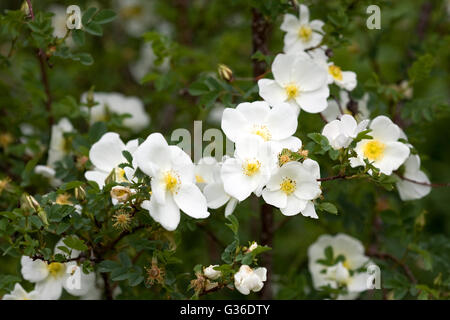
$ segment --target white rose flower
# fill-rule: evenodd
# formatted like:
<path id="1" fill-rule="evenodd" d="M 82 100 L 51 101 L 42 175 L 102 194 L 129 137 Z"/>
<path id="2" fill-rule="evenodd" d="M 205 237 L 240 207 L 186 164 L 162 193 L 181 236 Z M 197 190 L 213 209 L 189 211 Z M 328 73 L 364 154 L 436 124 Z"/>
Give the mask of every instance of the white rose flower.
<path id="1" fill-rule="evenodd" d="M 22 286 L 18 283 L 16 283 L 13 290 L 9 294 L 5 294 L 2 299 L 3 300 L 41 300 L 40 293 L 35 290 L 32 291 L 28 293 L 28 292 L 24 290 Z"/>
<path id="2" fill-rule="evenodd" d="M 399 127 L 395 124 L 386 116 L 379 116 L 371 121 L 369 135 L 373 137 L 373 139 L 366 139 L 362 140 L 356 145 L 355 150 L 358 156 L 349 159 L 352 167 L 365 166 L 364 159 L 369 161 L 384 174 L 388 175 L 392 174 L 392 171 L 397 170 L 406 160 L 411 152 L 408 146 L 401 142 L 397 141 L 400 137 L 401 132 Z"/>
<path id="3" fill-rule="evenodd" d="M 330 122 L 341 117 L 343 113 L 352 115 L 352 113 L 347 106 L 350 100 L 349 95 L 345 90 L 341 90 L 339 96 L 339 104 L 333 99 L 328 99 L 328 107 L 321 113 L 327 122 Z M 369 99 L 369 94 L 365 93 L 361 99 L 355 101 L 358 105 L 357 113 L 354 118 L 359 122 L 370 118 L 370 112 L 367 106 Z"/>
<path id="4" fill-rule="evenodd" d="M 203 185 L 203 192 L 207 201 L 208 208 L 215 209 L 219 208 L 226 204 L 225 211 L 225 216 L 231 215 L 236 207 L 238 202 L 238 200 L 232 197 L 225 191 L 221 173 L 222 163 L 218 163 L 213 157 L 205 157 L 200 160 L 196 170 L 196 177 L 197 185 Z"/>
<path id="5" fill-rule="evenodd" d="M 400 179 L 396 184 L 400 197 L 403 201 L 419 199 L 424 197 L 429 194 L 431 190 L 430 186 L 423 185 L 415 183 L 406 180 Z M 403 177 L 416 181 L 425 183 L 430 184 L 430 181 L 427 176 L 424 172 L 420 170 L 420 157 L 417 155 L 410 155 L 404 164 L 405 169 Z"/>
<path id="6" fill-rule="evenodd" d="M 357 124 L 356 120 L 350 115 L 346 115 L 348 114 L 342 116 L 340 120 L 334 120 L 324 126 L 322 133 L 328 140 L 333 149 L 338 150 L 342 148 L 347 148 L 360 132 L 365 130 L 368 124 L 369 120 L 365 120 Z"/>
<path id="7" fill-rule="evenodd" d="M 296 215 L 301 212 L 305 216 L 313 218 L 318 218 L 312 201 L 321 195 L 320 183 L 316 179 L 320 178 L 320 169 L 317 162 L 307 158 L 303 163 L 291 161 L 286 163 L 273 174 L 262 193 L 264 199 L 267 203 L 279 208 L 284 215 L 289 216 Z"/>
<path id="8" fill-rule="evenodd" d="M 364 255 L 364 247 L 360 241 L 345 234 L 337 234 L 336 236 L 326 235 L 320 236 L 317 241 L 308 248 L 308 266 L 312 277 L 314 288 L 320 291 L 321 287 L 329 285 L 333 288 L 340 286 L 346 286 L 348 293 L 338 297 L 338 299 L 354 299 L 358 296 L 360 292 L 367 290 L 367 282 L 369 275 L 365 272 L 360 273 L 355 271 L 369 264 L 369 258 Z M 333 250 L 333 257 L 336 258 L 341 255 L 344 260 L 339 262 L 332 266 L 326 266 L 317 261 L 325 259 L 325 249 L 330 246 Z"/>
<path id="9" fill-rule="evenodd" d="M 268 181 L 272 172 L 276 167 L 276 153 L 273 152 L 271 145 L 266 143 L 261 137 L 254 135 L 247 135 L 242 138 L 236 143 L 236 147 L 234 157 L 225 160 L 222 166 L 221 173 L 225 192 L 240 201 L 245 200 L 253 192 L 258 196 L 260 196 L 263 188 Z"/>
<path id="10" fill-rule="evenodd" d="M 260 291 L 263 288 L 264 284 L 263 282 L 268 278 L 266 278 L 267 268 L 262 267 L 255 269 L 250 268 L 248 265 L 241 265 L 239 270 L 234 276 L 234 284 L 236 288 L 241 294 L 248 295 L 251 291 L 256 292 Z"/>
<path id="11" fill-rule="evenodd" d="M 118 166 L 122 163 L 126 163 L 127 161 L 121 152 L 128 151 L 132 156 L 138 147 L 138 141 L 137 139 L 129 141 L 126 145 L 124 144 L 117 133 L 109 132 L 103 135 L 100 140 L 93 144 L 89 153 L 89 159 L 95 167 L 94 170 L 88 171 L 85 172 L 85 178 L 91 181 L 95 181 L 101 189 L 105 185 L 105 181 L 114 169 L 116 182 L 124 182 L 131 181 L 134 175 L 135 169 L 129 167 L 121 168 Z"/>
<path id="12" fill-rule="evenodd" d="M 300 139 L 292 136 L 296 131 L 298 123 L 296 113 L 287 103 L 282 103 L 272 108 L 264 101 L 258 101 L 250 103 L 246 102 L 240 104 L 235 108 L 226 108 L 223 113 L 221 126 L 228 139 L 235 142 L 246 135 L 256 135 L 260 137 L 265 141 L 270 142 L 274 148 L 274 152 L 278 152 L 285 148 L 299 150 L 302 145 Z"/>
<path id="13" fill-rule="evenodd" d="M 62 184 L 61 180 L 55 178 L 55 166 L 56 162 L 62 160 L 66 155 L 70 153 L 64 134 L 74 131 L 73 127 L 70 121 L 66 118 L 62 118 L 56 125 L 52 125 L 51 136 L 48 152 L 47 165 L 37 165 L 34 170 L 36 174 L 39 174 L 49 179 L 52 186 L 56 187 Z"/>
<path id="14" fill-rule="evenodd" d="M 214 270 L 214 267 L 218 267 L 218 265 L 210 265 L 210 266 L 204 269 L 204 275 L 208 278 L 212 280 L 217 280 L 220 276 L 221 278 L 222 274 L 221 271 Z"/>
<path id="15" fill-rule="evenodd" d="M 309 21 L 309 8 L 303 4 L 299 6 L 299 18 L 291 14 L 285 14 L 283 22 L 280 29 L 286 32 L 284 40 L 284 52 L 300 51 L 317 46 L 321 43 L 323 36 L 323 32 L 322 28 L 325 23 L 319 20 Z"/>
<path id="16" fill-rule="evenodd" d="M 132 96 L 125 96 L 120 93 L 110 93 L 96 92 L 93 96 L 95 101 L 99 103 L 90 109 L 90 118 L 91 124 L 96 122 L 105 120 L 108 112 L 114 113 L 120 115 L 128 114 L 132 117 L 128 117 L 123 120 L 123 125 L 135 132 L 139 132 L 149 126 L 150 120 L 150 116 L 146 113 L 143 102 L 139 98 Z M 81 101 L 85 103 L 87 100 L 87 93 L 84 93 L 81 98 Z"/>
<path id="17" fill-rule="evenodd" d="M 56 262 L 48 263 L 39 259 L 34 260 L 26 256 L 22 256 L 21 261 L 22 268 L 21 271 L 24 278 L 29 281 L 35 283 L 35 291 L 39 292 L 40 298 L 46 300 L 56 300 L 61 296 L 63 287 L 70 295 L 80 296 L 85 295 L 95 284 L 95 273 L 85 274 L 75 261 L 63 263 Z M 65 246 L 61 239 L 55 246 L 55 254 L 62 254 L 69 258 L 67 254 L 57 248 L 60 246 Z M 80 252 L 72 250 L 70 258 L 75 258 L 79 256 Z"/>
<path id="18" fill-rule="evenodd" d="M 355 72 L 349 71 L 342 71 L 340 67 L 332 63 L 328 63 L 327 67 L 328 73 L 328 84 L 334 83 L 341 88 L 342 88 L 348 91 L 352 91 L 357 85 L 357 77 Z"/>
<path id="19" fill-rule="evenodd" d="M 205 218 L 209 216 L 207 209 L 207 202 L 200 190 L 195 184 L 195 174 L 194 165 L 191 159 L 183 150 L 176 146 L 169 146 L 163 136 L 157 132 L 149 136 L 138 148 L 135 154 L 135 158 L 138 166 L 143 172 L 151 177 L 151 182 L 152 194 L 150 200 L 143 201 L 142 208 L 147 209 L 154 220 L 158 222 L 165 228 L 170 231 L 175 230 L 179 224 L 180 218 L 180 209 L 185 213 L 190 216 L 197 219 Z"/>
<path id="20" fill-rule="evenodd" d="M 329 89 L 327 83 L 328 76 L 326 71 L 317 63 L 306 54 L 278 54 L 275 59 L 272 65 L 272 72 L 275 80 L 265 79 L 258 80 L 259 92 L 260 96 L 270 104 L 275 106 L 285 102 L 289 104 L 298 114 L 301 109 L 311 113 L 317 113 L 323 111 L 327 106 L 327 99 L 329 95 Z"/>

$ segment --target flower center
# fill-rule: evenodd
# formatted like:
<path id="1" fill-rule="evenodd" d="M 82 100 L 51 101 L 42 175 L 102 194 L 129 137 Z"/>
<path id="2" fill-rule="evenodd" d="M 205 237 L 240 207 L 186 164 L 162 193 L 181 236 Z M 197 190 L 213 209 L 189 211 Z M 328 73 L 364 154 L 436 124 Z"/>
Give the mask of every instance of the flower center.
<path id="1" fill-rule="evenodd" d="M 332 76 L 335 80 L 342 81 L 343 77 L 342 73 L 341 68 L 335 65 L 331 65 L 328 67 L 328 71 L 331 76 L 332 74 Z"/>
<path id="2" fill-rule="evenodd" d="M 377 140 L 372 140 L 368 142 L 364 146 L 363 150 L 364 156 L 370 160 L 379 160 L 383 158 L 385 148 L 385 144 Z"/>
<path id="3" fill-rule="evenodd" d="M 180 183 L 179 178 L 177 174 L 171 171 L 169 171 L 164 175 L 164 179 L 166 190 L 172 192 L 172 193 L 177 192 L 178 188 Z"/>
<path id="4" fill-rule="evenodd" d="M 252 133 L 257 135 L 263 138 L 264 141 L 267 141 L 271 140 L 271 134 L 267 127 L 264 125 L 255 125 L 254 124 Z"/>
<path id="5" fill-rule="evenodd" d="M 304 42 L 308 42 L 311 38 L 312 34 L 312 30 L 309 26 L 305 25 L 304 25 L 302 26 L 301 26 L 298 32 L 298 37 Z"/>
<path id="6" fill-rule="evenodd" d="M 289 84 L 285 87 L 285 91 L 288 97 L 288 100 L 296 98 L 299 94 L 299 88 L 294 84 Z"/>
<path id="7" fill-rule="evenodd" d="M 248 176 L 252 176 L 258 172 L 259 172 L 261 165 L 261 164 L 258 160 L 252 161 L 247 160 L 244 164 L 243 167 L 244 174 Z"/>
<path id="8" fill-rule="evenodd" d="M 281 190 L 287 195 L 289 195 L 293 193 L 295 191 L 296 187 L 296 182 L 291 179 L 285 177 L 280 185 Z"/>
<path id="9" fill-rule="evenodd" d="M 349 260 L 345 260 L 343 263 L 343 266 L 348 270 L 350 270 L 350 265 L 348 261 Z"/>
<path id="10" fill-rule="evenodd" d="M 66 193 L 63 193 L 58 195 L 55 201 L 57 204 L 64 205 L 70 205 L 73 203 L 69 200 L 70 196 L 70 195 Z"/>
<path id="11" fill-rule="evenodd" d="M 59 277 L 64 274 L 65 270 L 65 265 L 61 263 L 55 262 L 51 262 L 47 267 L 47 269 L 52 276 L 55 277 Z"/>

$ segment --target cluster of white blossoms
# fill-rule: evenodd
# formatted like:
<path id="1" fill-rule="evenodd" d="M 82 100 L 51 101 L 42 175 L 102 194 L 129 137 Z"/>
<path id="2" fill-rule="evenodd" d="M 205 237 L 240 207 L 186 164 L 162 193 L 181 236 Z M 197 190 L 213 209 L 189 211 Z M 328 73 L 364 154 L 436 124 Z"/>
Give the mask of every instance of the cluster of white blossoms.
<path id="1" fill-rule="evenodd" d="M 370 262 L 369 258 L 364 255 L 364 247 L 360 241 L 345 234 L 338 234 L 334 236 L 328 235 L 321 235 L 308 249 L 308 265 L 312 278 L 315 289 L 320 290 L 324 287 L 330 287 L 334 289 L 341 288 L 346 288 L 346 293 L 340 294 L 336 299 L 354 299 L 358 297 L 360 293 L 369 289 L 369 275 L 366 269 Z M 327 249 L 332 256 L 327 256 Z"/>
<path id="2" fill-rule="evenodd" d="M 101 189 L 109 182 L 136 184 L 138 169 L 150 178 L 151 192 L 140 205 L 166 230 L 173 231 L 179 226 L 181 211 L 195 219 L 209 218 L 209 210 L 225 206 L 225 216 L 232 214 L 238 203 L 245 200 L 253 194 L 279 209 L 284 216 L 301 215 L 316 219 L 315 202 L 322 194 L 319 164 L 308 157 L 307 151 L 302 149 L 302 141 L 293 135 L 297 132 L 299 114 L 301 110 L 311 113 L 321 113 L 327 122 L 322 131 L 332 148 L 357 156 L 349 157 L 351 167 L 372 165 L 385 175 L 397 174 L 399 178 L 397 186 L 402 200 L 419 199 L 430 192 L 428 177 L 420 170 L 420 157 L 412 153 L 402 130 L 386 116 L 379 116 L 369 121 L 367 107 L 367 94 L 358 103 L 358 112 L 352 111 L 350 92 L 357 86 L 356 73 L 343 70 L 328 59 L 325 46 L 321 46 L 323 21 L 309 19 L 309 12 L 307 6 L 299 5 L 299 18 L 290 14 L 285 15 L 281 29 L 286 32 L 284 52 L 276 56 L 271 68 L 274 79 L 262 79 L 258 80 L 259 94 L 264 101 L 244 102 L 233 108 L 224 109 L 220 125 L 227 138 L 235 144 L 234 154 L 219 159 L 204 157 L 195 165 L 187 153 L 177 146 L 169 145 L 160 133 L 152 133 L 140 145 L 137 139 L 124 143 L 117 133 L 108 132 L 92 145 L 88 156 L 93 168 L 85 172 L 85 179 L 96 182 Z M 365 275 L 358 272 L 369 261 L 360 242 L 345 235 L 330 236 L 325 235 L 309 248 L 309 266 L 316 289 L 327 285 L 336 288 L 344 286 L 349 292 L 339 298 L 355 297 L 365 289 Z M 73 290 L 67 284 L 68 270 L 80 269 L 76 263 L 49 263 L 22 257 L 22 272 L 25 279 L 36 283 L 35 290 L 27 294 L 18 284 L 9 297 L 58 299 L 64 287 L 72 295 L 84 296 L 95 281 L 95 274 L 82 275 L 83 290 Z M 109 112 L 132 115 L 123 124 L 136 132 L 146 128 L 150 120 L 140 100 L 115 93 L 95 93 L 93 99 L 100 103 L 90 109 L 91 122 L 105 120 Z M 64 134 L 74 130 L 68 119 L 63 119 L 53 127 L 47 166 L 37 166 L 36 171 L 54 179 L 54 164 L 69 153 Z M 266 279 L 266 268 L 258 268 L 254 270 L 247 265 L 242 265 L 234 277 L 235 288 L 244 295 L 261 290 Z M 121 184 L 112 188 L 111 193 L 113 204 L 126 201 L 135 191 Z M 325 251 L 330 246 L 338 258 L 331 266 L 318 261 L 325 259 Z M 204 270 L 204 276 L 215 281 L 222 275 L 211 266 Z M 337 85 L 341 91 L 340 100 L 330 99 L 330 85 Z M 299 155 L 298 159 L 281 159 L 286 150 Z M 367 134 L 352 150 L 352 143 L 363 130 Z M 52 183 L 56 186 L 62 182 L 55 179 Z M 131 160 L 124 156 L 124 150 L 131 156 Z M 404 168 L 401 174 L 397 172 L 403 164 Z M 87 92 L 81 100 L 87 102 Z"/>
<path id="3" fill-rule="evenodd" d="M 58 248 L 65 246 L 62 239 L 55 245 L 54 253 L 63 255 L 69 262 L 53 262 L 49 263 L 38 258 L 34 259 L 27 256 L 22 256 L 21 261 L 21 272 L 24 279 L 35 284 L 34 289 L 30 292 L 25 291 L 19 283 L 15 284 L 14 290 L 2 298 L 5 300 L 55 300 L 60 298 L 64 289 L 68 293 L 74 296 L 80 297 L 82 299 L 89 299 L 92 295 L 98 291 L 95 272 L 85 273 L 82 271 L 82 267 L 77 264 L 76 259 L 81 253 L 72 249 L 70 255 Z"/>

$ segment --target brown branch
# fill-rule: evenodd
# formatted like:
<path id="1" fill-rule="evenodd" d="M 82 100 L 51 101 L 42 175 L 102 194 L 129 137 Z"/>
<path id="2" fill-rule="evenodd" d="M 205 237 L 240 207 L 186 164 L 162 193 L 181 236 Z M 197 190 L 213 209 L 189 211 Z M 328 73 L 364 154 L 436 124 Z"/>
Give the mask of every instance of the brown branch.
<path id="1" fill-rule="evenodd" d="M 37 52 L 37 57 L 39 61 L 41 72 L 42 84 L 43 82 L 45 92 L 47 97 L 47 101 L 45 102 L 46 108 L 48 115 L 48 119 L 50 126 L 50 128 L 53 123 L 53 117 L 51 109 L 52 99 L 48 77 L 46 69 L 46 64 L 48 63 L 48 59 L 46 54 L 43 49 L 39 48 Z M 35 17 L 32 5 L 30 0 L 26 0 L 29 9 L 31 20 L 34 21 Z"/>
<path id="2" fill-rule="evenodd" d="M 432 183 L 422 182 L 407 178 L 397 173 L 396 175 L 401 179 L 406 181 L 420 185 L 427 186 L 435 188 L 446 187 L 450 187 L 450 183 Z"/>
<path id="3" fill-rule="evenodd" d="M 401 267 L 405 273 L 412 283 L 416 284 L 417 280 L 408 266 L 405 264 L 399 259 L 391 254 L 387 253 L 377 252 L 368 252 L 367 254 L 370 256 L 385 260 L 390 260 L 392 261 Z"/>

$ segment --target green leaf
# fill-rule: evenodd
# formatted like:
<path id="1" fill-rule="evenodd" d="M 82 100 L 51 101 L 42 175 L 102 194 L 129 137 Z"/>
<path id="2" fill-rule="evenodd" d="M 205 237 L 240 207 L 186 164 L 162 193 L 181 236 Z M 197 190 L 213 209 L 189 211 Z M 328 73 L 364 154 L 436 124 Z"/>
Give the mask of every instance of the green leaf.
<path id="1" fill-rule="evenodd" d="M 226 223 L 225 225 L 229 227 L 235 235 L 237 235 L 239 226 L 239 222 L 237 218 L 233 215 L 229 215 L 229 216 L 225 218 L 232 223 Z"/>
<path id="2" fill-rule="evenodd" d="M 84 251 L 88 249 L 88 248 L 84 243 L 84 241 L 74 236 L 70 236 L 65 238 L 64 238 L 63 242 L 70 248 L 80 251 Z"/>
<path id="3" fill-rule="evenodd" d="M 92 21 L 93 21 L 99 24 L 103 24 L 108 23 L 114 20 L 117 16 L 115 12 L 113 10 L 109 9 L 103 9 L 93 17 Z"/>
<path id="4" fill-rule="evenodd" d="M 74 189 L 83 185 L 84 183 L 80 181 L 70 181 L 72 182 L 65 183 L 59 187 L 59 190 L 63 191 L 67 191 L 73 189 Z"/>
<path id="5" fill-rule="evenodd" d="M 80 46 L 84 45 L 85 41 L 85 34 L 83 30 L 79 29 L 76 29 L 72 31 L 72 38 L 77 45 Z"/>
<path id="6" fill-rule="evenodd" d="M 89 24 L 83 25 L 84 30 L 89 33 L 95 36 L 102 36 L 103 34 L 102 27 L 98 24 L 94 22 L 90 22 Z"/>
<path id="7" fill-rule="evenodd" d="M 88 24 L 88 23 L 97 11 L 97 8 L 91 7 L 90 8 L 86 10 L 87 11 L 83 13 L 82 18 L 82 25 L 84 26 Z"/>
<path id="8" fill-rule="evenodd" d="M 322 211 L 325 211 L 333 214 L 337 214 L 338 212 L 338 211 L 335 205 L 329 202 L 324 202 L 317 204 L 316 207 L 317 208 Z"/>

